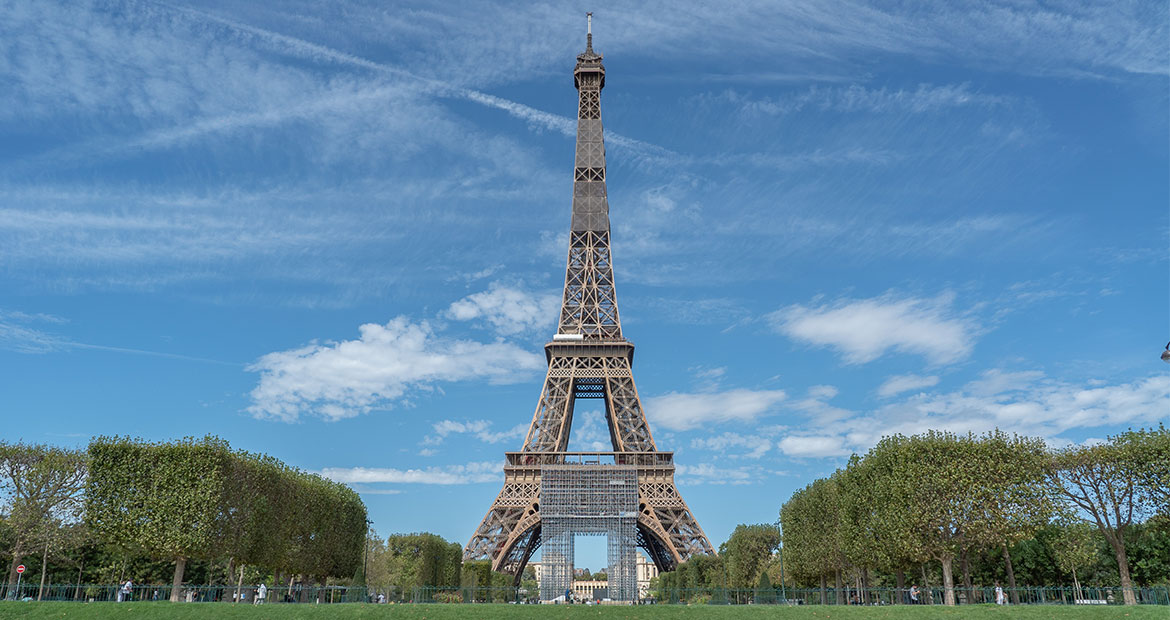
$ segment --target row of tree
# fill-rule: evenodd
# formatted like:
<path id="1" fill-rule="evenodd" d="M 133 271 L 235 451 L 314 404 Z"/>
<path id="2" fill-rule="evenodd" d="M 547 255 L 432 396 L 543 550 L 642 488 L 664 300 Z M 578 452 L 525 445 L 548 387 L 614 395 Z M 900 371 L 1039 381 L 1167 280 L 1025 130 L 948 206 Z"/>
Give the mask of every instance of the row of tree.
<path id="1" fill-rule="evenodd" d="M 676 570 L 660 574 L 653 586 L 659 599 L 667 599 L 672 591 L 693 591 L 723 589 L 746 591 L 757 589 L 765 598 L 756 597 L 759 602 L 765 602 L 772 594 L 772 574 L 779 570 L 778 556 L 774 554 L 780 544 L 780 532 L 775 524 L 737 525 L 727 541 L 720 546 L 718 555 L 697 555 L 678 565 Z"/>
<path id="2" fill-rule="evenodd" d="M 5 493 L 4 537 L 11 539 L 10 583 L 23 556 L 34 551 L 42 551 L 42 584 L 50 555 L 62 555 L 77 563 L 79 582 L 88 556 L 108 565 L 122 564 L 117 577 L 125 576 L 127 560 L 173 562 L 171 600 L 178 600 L 188 562 L 198 562 L 200 573 L 225 573 L 238 579 L 259 571 L 272 574 L 278 584 L 282 574 L 311 580 L 354 575 L 361 565 L 367 522 L 366 508 L 356 493 L 346 486 L 290 467 L 271 457 L 232 450 L 226 441 L 213 437 L 158 443 L 115 437 L 98 437 L 83 451 L 24 444 L 0 444 L 0 487 Z"/>
<path id="3" fill-rule="evenodd" d="M 809 583 L 835 576 L 839 589 L 842 573 L 852 572 L 863 589 L 868 586 L 873 571 L 894 572 L 902 588 L 904 571 L 931 561 L 940 566 L 946 604 L 955 604 L 954 572 L 956 560 L 966 588 L 971 589 L 970 555 L 995 549 L 1003 556 L 1009 587 L 1016 586 L 1009 548 L 1053 524 L 1064 537 L 1051 543 L 1060 564 L 1071 568 L 1088 563 L 1094 544 L 1084 536 L 1091 526 L 1112 548 L 1125 603 L 1134 603 L 1133 582 L 1126 550 L 1126 537 L 1136 526 L 1157 513 L 1170 514 L 1170 432 L 1163 428 L 1127 432 L 1101 444 L 1050 451 L 1041 440 L 995 432 L 980 437 L 932 431 L 922 435 L 886 437 L 863 457 L 853 456 L 847 466 L 795 493 L 780 511 L 785 535 L 785 558 L 792 575 Z"/>

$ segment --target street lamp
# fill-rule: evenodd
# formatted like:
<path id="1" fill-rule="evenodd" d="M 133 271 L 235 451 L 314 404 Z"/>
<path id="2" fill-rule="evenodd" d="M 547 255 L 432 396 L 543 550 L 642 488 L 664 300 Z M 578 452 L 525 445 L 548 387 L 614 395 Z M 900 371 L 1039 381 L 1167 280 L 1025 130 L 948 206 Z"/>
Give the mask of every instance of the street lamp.
<path id="1" fill-rule="evenodd" d="M 363 585 L 366 590 L 366 597 L 368 601 L 370 598 L 369 592 L 368 565 L 368 554 L 370 538 L 368 534 L 373 521 L 367 517 L 366 522 L 367 526 L 363 551 Z"/>

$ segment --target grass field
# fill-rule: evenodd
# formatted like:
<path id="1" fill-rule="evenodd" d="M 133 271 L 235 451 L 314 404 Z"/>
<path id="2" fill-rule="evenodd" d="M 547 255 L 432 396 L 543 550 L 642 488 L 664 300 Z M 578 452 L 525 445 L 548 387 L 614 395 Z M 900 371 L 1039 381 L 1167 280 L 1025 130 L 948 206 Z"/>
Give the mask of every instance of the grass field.
<path id="1" fill-rule="evenodd" d="M 158 620 L 215 619 L 339 619 L 446 620 L 450 619 L 519 620 L 619 619 L 624 620 L 731 620 L 736 619 L 835 620 L 891 619 L 928 620 L 937 619 L 1088 620 L 1122 618 L 1130 620 L 1170 620 L 1170 606 L 1120 607 L 1018 606 L 1014 607 L 974 606 L 947 608 L 938 606 L 859 608 L 820 606 L 797 607 L 755 606 L 656 606 L 630 607 L 475 605 L 373 605 L 355 604 L 333 605 L 271 605 L 258 607 L 220 603 L 188 604 L 151 603 L 34 603 L 0 602 L 0 618 L 55 619 L 61 618 Z"/>

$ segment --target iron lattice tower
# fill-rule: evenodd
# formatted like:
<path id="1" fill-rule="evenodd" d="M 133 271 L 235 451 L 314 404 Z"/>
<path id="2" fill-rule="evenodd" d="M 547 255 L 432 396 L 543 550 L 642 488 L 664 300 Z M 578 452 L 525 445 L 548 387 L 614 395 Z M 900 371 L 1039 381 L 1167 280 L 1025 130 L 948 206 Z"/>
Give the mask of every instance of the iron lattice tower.
<path id="1" fill-rule="evenodd" d="M 542 545 L 541 470 L 568 464 L 632 466 L 636 470 L 637 488 L 636 542 L 663 572 L 694 555 L 715 553 L 674 483 L 673 453 L 657 451 L 632 376 L 633 345 L 622 336 L 612 265 L 605 155 L 600 100 L 606 77 L 601 55 L 593 51 L 591 30 L 585 52 L 578 55 L 573 77 L 579 98 L 571 225 L 565 283 L 557 333 L 544 348 L 549 366 L 541 395 L 521 452 L 506 453 L 505 485 L 464 550 L 464 560 L 490 560 L 495 571 L 514 575 L 517 585 L 530 556 Z M 613 453 L 567 453 L 575 401 L 580 398 L 603 399 Z"/>

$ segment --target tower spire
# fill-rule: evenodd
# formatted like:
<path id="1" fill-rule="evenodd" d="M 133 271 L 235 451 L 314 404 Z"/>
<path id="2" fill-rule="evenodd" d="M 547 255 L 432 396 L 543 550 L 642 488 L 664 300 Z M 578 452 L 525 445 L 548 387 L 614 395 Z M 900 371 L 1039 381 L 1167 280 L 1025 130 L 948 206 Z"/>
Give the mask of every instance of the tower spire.
<path id="1" fill-rule="evenodd" d="M 593 53 L 592 44 L 592 35 L 591 28 L 592 16 L 592 12 L 587 12 L 587 46 L 586 53 Z"/>

